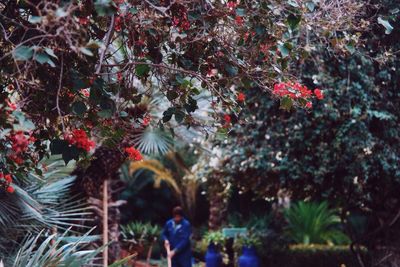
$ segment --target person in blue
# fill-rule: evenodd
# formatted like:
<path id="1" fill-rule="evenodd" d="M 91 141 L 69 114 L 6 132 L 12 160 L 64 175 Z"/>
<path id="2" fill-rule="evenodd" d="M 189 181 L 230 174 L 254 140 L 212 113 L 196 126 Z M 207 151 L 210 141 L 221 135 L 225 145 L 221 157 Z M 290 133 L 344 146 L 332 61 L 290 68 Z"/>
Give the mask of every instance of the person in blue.
<path id="1" fill-rule="evenodd" d="M 163 229 L 162 234 L 162 239 L 164 242 L 164 246 L 170 248 L 170 252 L 167 256 L 171 258 L 172 263 L 172 267 L 192 267 L 192 261 L 191 244 L 190 240 L 191 236 L 191 226 L 188 220 L 183 217 L 183 212 L 182 208 L 178 206 L 173 209 L 173 218 L 167 221 Z"/>

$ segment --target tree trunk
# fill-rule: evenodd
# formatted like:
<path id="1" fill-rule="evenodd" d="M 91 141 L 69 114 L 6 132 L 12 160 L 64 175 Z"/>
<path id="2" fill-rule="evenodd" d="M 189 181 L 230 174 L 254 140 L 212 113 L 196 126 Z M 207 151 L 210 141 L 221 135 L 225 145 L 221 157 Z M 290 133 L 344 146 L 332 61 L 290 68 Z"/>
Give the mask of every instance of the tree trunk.
<path id="1" fill-rule="evenodd" d="M 104 180 L 103 185 L 103 246 L 106 246 L 108 243 L 108 195 L 108 181 L 106 180 Z M 108 265 L 108 248 L 103 250 L 103 267 L 107 267 Z"/>
<path id="2" fill-rule="evenodd" d="M 86 168 L 79 166 L 73 173 L 77 178 L 74 190 L 78 193 L 86 195 L 88 201 L 92 206 L 94 213 L 94 220 L 87 223 L 87 226 L 96 227 L 94 234 L 102 234 L 104 239 L 91 245 L 95 248 L 102 246 L 104 242 L 109 244 L 107 251 L 103 255 L 104 262 L 96 262 L 101 265 L 106 266 L 120 258 L 121 248 L 119 240 L 119 231 L 120 215 L 119 206 L 125 203 L 122 201 L 117 201 L 118 192 L 115 188 L 121 187 L 119 183 L 119 169 L 127 157 L 117 148 L 99 147 L 94 153 L 90 162 Z"/>
<path id="3" fill-rule="evenodd" d="M 227 205 L 227 195 L 225 191 L 225 186 L 221 183 L 221 179 L 216 175 L 212 176 L 214 177 L 210 177 L 208 181 L 209 185 L 209 193 L 208 191 L 210 205 L 209 212 L 209 229 L 214 231 L 220 229 L 226 217 Z"/>

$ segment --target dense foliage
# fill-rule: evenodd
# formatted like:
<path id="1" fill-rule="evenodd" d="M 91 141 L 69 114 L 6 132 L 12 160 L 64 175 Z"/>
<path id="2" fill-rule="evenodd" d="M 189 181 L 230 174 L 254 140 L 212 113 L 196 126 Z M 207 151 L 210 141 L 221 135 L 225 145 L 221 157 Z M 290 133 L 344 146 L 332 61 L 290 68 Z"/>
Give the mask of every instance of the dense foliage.
<path id="1" fill-rule="evenodd" d="M 399 164 L 400 160 L 399 131 L 400 113 L 399 76 L 398 39 L 400 32 L 397 17 L 396 1 L 382 1 L 383 7 L 377 13 L 374 7 L 369 12 L 376 14 L 377 23 L 371 26 L 371 31 L 365 32 L 360 38 L 366 38 L 365 47 L 343 57 L 338 57 L 321 50 L 317 58 L 310 58 L 299 65 L 304 84 L 309 84 L 324 89 L 324 99 L 313 106 L 312 112 L 305 110 L 294 110 L 287 112 L 278 109 L 277 103 L 269 98 L 257 94 L 257 88 L 246 90 L 246 108 L 231 132 L 232 138 L 220 143 L 223 165 L 227 184 L 233 184 L 242 191 L 252 190 L 261 197 L 270 200 L 276 197 L 277 192 L 286 192 L 293 198 L 302 198 L 327 199 L 343 208 L 341 214 L 343 220 L 352 212 L 367 214 L 371 233 L 362 237 L 358 236 L 355 241 L 376 245 L 377 240 L 395 242 L 390 228 L 396 225 L 400 203 L 398 195 L 400 184 Z M 392 23 L 389 30 L 382 26 L 380 22 L 383 16 Z M 331 63 L 321 65 L 321 61 Z"/>
<path id="2" fill-rule="evenodd" d="M 0 195 L 0 205 L 9 202 L 15 192 L 29 185 L 27 173 L 32 171 L 45 180 L 41 160 L 50 154 L 60 155 L 65 162 L 78 161 L 74 191 L 88 197 L 96 209 L 95 224 L 103 220 L 100 210 L 102 194 L 109 194 L 112 261 L 119 257 L 119 207 L 123 202 L 117 200 L 121 186 L 118 170 L 126 159 L 141 161 L 144 154 L 163 153 L 171 149 L 173 137 L 193 142 L 193 138 L 221 137 L 230 132 L 234 139 L 223 143 L 226 158 L 224 171 L 237 187 L 256 188 L 262 196 L 267 191 L 272 194 L 284 186 L 301 195 L 326 195 L 339 201 L 337 192 L 345 193 L 356 204 L 380 203 L 380 197 L 388 198 L 395 191 L 399 174 L 393 167 L 398 158 L 398 131 L 392 130 L 398 122 L 397 92 L 388 87 L 387 75 L 395 75 L 396 65 L 386 73 L 380 73 L 381 67 L 358 50 L 368 35 L 376 20 L 380 31 L 385 30 L 387 34 L 397 34 L 390 23 L 390 14 L 375 19 L 362 0 L 326 0 L 212 1 L 100 0 L 48 1 L 0 0 Z M 277 98 L 285 111 L 297 106 L 300 110 L 294 115 L 278 113 Z M 215 193 L 211 210 L 217 213 L 222 197 Z M 372 86 L 383 83 L 388 92 L 378 94 Z M 383 187 L 376 187 L 381 176 L 388 180 Z M 321 68 L 321 60 L 337 63 Z M 364 48 L 376 51 L 378 42 Z M 327 89 L 331 87 L 343 88 L 342 92 Z M 383 134 L 379 129 L 384 126 L 389 130 Z M 363 75 L 372 74 L 380 74 L 366 79 Z M 251 177 L 247 180 L 237 179 L 244 175 Z M 210 192 L 222 190 L 216 185 Z M 335 56 L 354 55 L 345 59 Z M 326 132 L 331 126 L 336 132 Z"/>

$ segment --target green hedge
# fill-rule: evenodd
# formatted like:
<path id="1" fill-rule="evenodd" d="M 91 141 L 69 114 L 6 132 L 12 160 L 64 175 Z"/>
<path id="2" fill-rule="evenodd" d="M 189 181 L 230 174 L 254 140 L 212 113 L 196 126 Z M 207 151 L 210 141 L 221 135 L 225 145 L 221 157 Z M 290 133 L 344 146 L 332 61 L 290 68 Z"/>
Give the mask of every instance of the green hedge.
<path id="1" fill-rule="evenodd" d="M 349 267 L 358 266 L 357 260 L 354 254 L 350 250 L 348 246 L 338 246 L 316 245 L 310 245 L 306 246 L 302 245 L 296 245 L 294 246 L 290 246 L 287 250 L 270 252 L 260 256 L 263 262 L 262 266 L 275 267 L 345 267 L 343 266 Z M 362 253 L 366 253 L 365 248 Z"/>

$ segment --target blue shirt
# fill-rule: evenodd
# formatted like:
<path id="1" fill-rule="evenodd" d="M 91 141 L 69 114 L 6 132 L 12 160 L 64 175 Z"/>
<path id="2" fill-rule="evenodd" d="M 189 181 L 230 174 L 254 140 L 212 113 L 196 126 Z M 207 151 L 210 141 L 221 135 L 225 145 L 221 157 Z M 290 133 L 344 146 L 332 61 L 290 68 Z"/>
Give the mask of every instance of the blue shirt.
<path id="1" fill-rule="evenodd" d="M 192 233 L 191 231 L 191 227 L 190 223 L 186 219 L 182 219 L 180 223 L 176 224 L 174 220 L 172 219 L 166 223 L 162 232 L 162 240 L 168 240 L 171 246 L 171 250 L 175 250 L 176 254 L 185 254 L 190 253 L 190 249 L 191 247 L 190 242 L 190 238 Z"/>

